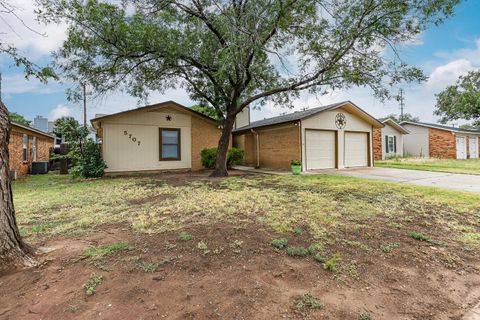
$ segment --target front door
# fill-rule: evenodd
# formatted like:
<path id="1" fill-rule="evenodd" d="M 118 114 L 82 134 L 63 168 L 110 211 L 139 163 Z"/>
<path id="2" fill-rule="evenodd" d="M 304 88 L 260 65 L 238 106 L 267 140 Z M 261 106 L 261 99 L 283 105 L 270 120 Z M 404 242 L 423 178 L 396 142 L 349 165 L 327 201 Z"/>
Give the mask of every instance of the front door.
<path id="1" fill-rule="evenodd" d="M 456 139 L 456 153 L 457 159 L 466 159 L 466 141 L 465 136 L 457 136 Z"/>
<path id="2" fill-rule="evenodd" d="M 478 154 L 479 150 L 478 141 L 478 137 L 470 137 L 469 140 L 469 150 L 470 158 L 472 159 L 476 159 L 480 156 Z"/>

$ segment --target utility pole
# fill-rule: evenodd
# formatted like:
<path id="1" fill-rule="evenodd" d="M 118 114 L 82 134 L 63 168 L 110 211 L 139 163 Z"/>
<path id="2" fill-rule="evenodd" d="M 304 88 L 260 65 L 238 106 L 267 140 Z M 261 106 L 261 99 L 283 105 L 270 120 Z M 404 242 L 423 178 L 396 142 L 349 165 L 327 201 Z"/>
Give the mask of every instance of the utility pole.
<path id="1" fill-rule="evenodd" d="M 402 87 L 399 92 L 400 111 L 400 120 L 403 121 L 404 117 L 404 111 L 405 107 L 404 98 L 404 91 Z"/>
<path id="2" fill-rule="evenodd" d="M 84 123 L 84 127 L 87 127 L 87 113 L 86 96 L 86 87 L 85 82 L 82 83 L 83 89 L 83 109 Z"/>

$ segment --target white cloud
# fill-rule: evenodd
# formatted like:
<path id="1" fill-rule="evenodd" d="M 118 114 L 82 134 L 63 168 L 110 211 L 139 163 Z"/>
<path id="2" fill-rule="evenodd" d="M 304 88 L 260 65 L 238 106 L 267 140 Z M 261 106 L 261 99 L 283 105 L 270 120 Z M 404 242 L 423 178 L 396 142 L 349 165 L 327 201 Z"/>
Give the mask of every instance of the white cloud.
<path id="1" fill-rule="evenodd" d="M 2 37 L 4 41 L 13 45 L 29 58 L 34 60 L 39 58 L 44 55 L 48 54 L 58 48 L 66 38 L 66 26 L 62 24 L 60 25 L 53 24 L 45 25 L 36 21 L 36 16 L 34 12 L 35 6 L 34 0 L 17 0 L 12 3 L 15 9 L 15 13 L 18 17 L 12 14 L 6 14 L 2 15 L 2 21 L 0 21 L 0 28 L 3 32 Z"/>
<path id="2" fill-rule="evenodd" d="M 5 75 L 5 73 L 2 77 L 2 92 L 6 94 L 17 94 L 30 93 L 45 94 L 57 92 L 64 90 L 59 86 L 61 85 L 53 81 L 49 82 L 48 85 L 42 83 L 38 80 L 34 78 L 31 78 L 27 80 L 23 74 L 11 74 Z"/>
<path id="3" fill-rule="evenodd" d="M 55 108 L 50 111 L 49 115 L 49 119 L 53 121 L 54 120 L 64 117 L 71 116 L 73 111 L 70 107 L 60 104 Z"/>
<path id="4" fill-rule="evenodd" d="M 430 75 L 427 84 L 430 88 L 434 88 L 442 90 L 449 85 L 453 84 L 460 76 L 465 74 L 475 68 L 471 61 L 466 59 L 459 59 L 447 63 L 436 68 L 433 71 Z"/>

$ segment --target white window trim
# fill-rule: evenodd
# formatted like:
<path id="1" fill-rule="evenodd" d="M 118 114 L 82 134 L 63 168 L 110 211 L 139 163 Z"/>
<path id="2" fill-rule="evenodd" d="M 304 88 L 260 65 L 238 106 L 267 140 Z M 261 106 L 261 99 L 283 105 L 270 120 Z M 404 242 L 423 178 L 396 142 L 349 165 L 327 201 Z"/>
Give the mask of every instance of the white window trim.
<path id="1" fill-rule="evenodd" d="M 391 135 L 387 135 L 388 139 L 388 146 L 387 144 L 388 152 L 386 153 L 391 154 L 395 153 L 395 136 Z"/>

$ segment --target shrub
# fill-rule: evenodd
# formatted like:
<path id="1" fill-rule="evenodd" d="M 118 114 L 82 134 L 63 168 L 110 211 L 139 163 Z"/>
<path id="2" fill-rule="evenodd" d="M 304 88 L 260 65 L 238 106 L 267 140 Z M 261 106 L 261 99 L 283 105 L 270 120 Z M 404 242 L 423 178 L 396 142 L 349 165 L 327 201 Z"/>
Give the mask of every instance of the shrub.
<path id="1" fill-rule="evenodd" d="M 308 255 L 308 250 L 303 247 L 289 247 L 287 250 L 287 254 L 290 256 L 294 256 L 303 257 Z"/>
<path id="2" fill-rule="evenodd" d="M 279 249 L 281 249 L 285 247 L 287 245 L 288 241 L 286 238 L 282 238 L 280 239 L 276 239 L 272 240 L 271 245 Z"/>
<path id="3" fill-rule="evenodd" d="M 316 298 L 313 294 L 309 293 L 307 293 L 297 297 L 294 307 L 294 308 L 297 312 L 302 313 L 302 314 L 306 312 L 314 309 L 318 309 L 322 307 L 322 305 L 318 298 Z"/>
<path id="4" fill-rule="evenodd" d="M 296 166 L 301 165 L 301 162 L 298 160 L 292 160 L 290 164 L 293 166 Z"/>
<path id="5" fill-rule="evenodd" d="M 77 147 L 72 153 L 73 162 L 74 164 L 71 170 L 72 177 L 93 178 L 97 178 L 103 176 L 106 165 L 100 154 L 100 148 L 93 140 L 89 140 L 84 143 L 82 147 L 82 152 Z"/>
<path id="6" fill-rule="evenodd" d="M 209 169 L 213 169 L 215 166 L 217 148 L 206 148 L 201 151 L 201 162 L 203 167 Z M 227 157 L 227 167 L 230 168 L 234 165 L 240 164 L 242 160 L 244 155 L 244 150 L 237 148 L 232 148 L 228 150 Z"/>

